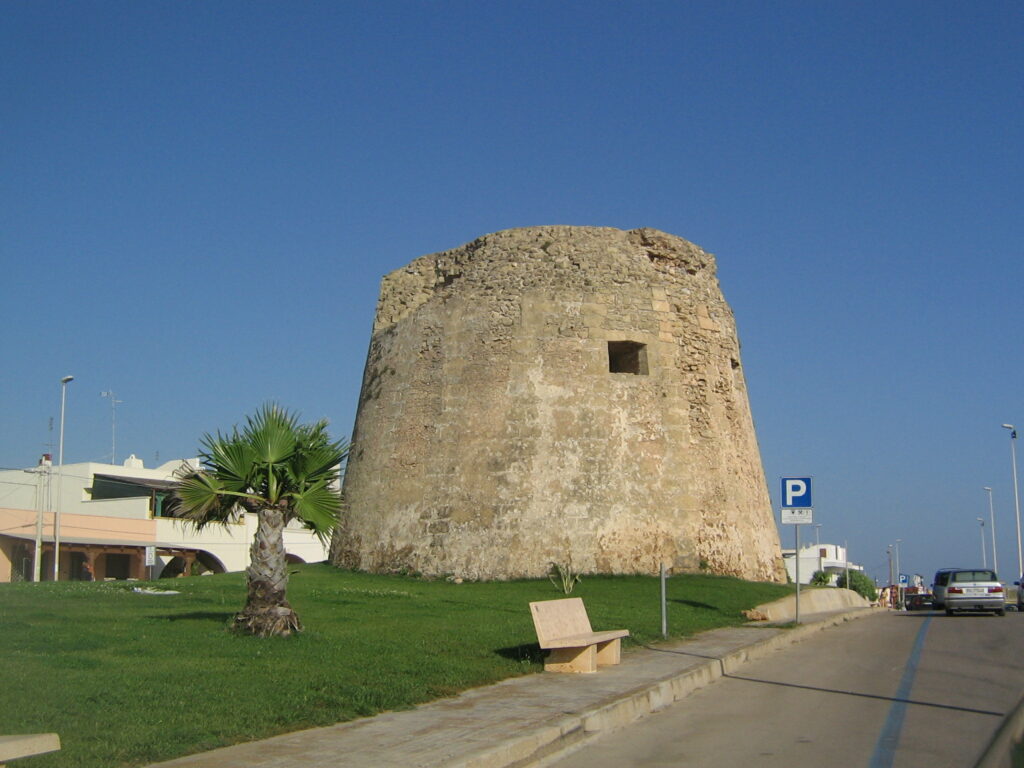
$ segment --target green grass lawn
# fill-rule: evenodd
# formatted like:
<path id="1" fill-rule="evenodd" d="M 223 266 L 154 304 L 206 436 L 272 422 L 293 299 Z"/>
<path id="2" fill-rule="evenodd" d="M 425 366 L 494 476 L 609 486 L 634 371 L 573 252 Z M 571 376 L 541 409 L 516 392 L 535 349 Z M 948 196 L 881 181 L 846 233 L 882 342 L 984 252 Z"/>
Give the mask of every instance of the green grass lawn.
<path id="1" fill-rule="evenodd" d="M 288 593 L 307 630 L 296 638 L 263 640 L 231 634 L 225 628 L 246 597 L 242 573 L 155 582 L 154 588 L 181 590 L 169 596 L 136 594 L 131 589 L 146 582 L 56 583 L 0 585 L 0 651 L 4 672 L 0 693 L 0 733 L 58 732 L 63 751 L 18 762 L 26 768 L 136 766 L 230 744 L 412 706 L 506 678 L 542 671 L 527 602 L 563 597 L 547 580 L 455 584 L 450 582 L 346 572 L 319 564 L 293 567 Z M 677 637 L 744 621 L 741 611 L 790 593 L 791 587 L 703 575 L 679 575 L 668 580 L 670 635 Z M 587 577 L 572 594 L 584 598 L 595 630 L 628 628 L 633 636 L 623 646 L 660 641 L 660 586 L 657 577 Z"/>

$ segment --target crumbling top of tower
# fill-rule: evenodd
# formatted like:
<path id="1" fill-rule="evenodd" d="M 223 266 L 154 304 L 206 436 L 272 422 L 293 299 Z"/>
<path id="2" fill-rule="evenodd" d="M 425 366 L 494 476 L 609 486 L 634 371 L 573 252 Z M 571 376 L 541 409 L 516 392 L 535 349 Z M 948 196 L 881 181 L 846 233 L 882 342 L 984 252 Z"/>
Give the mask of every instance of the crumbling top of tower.
<path id="1" fill-rule="evenodd" d="M 472 286 L 486 293 L 517 291 L 547 285 L 558 290 L 591 286 L 594 271 L 605 272 L 610 283 L 650 282 L 657 279 L 671 281 L 699 276 L 716 286 L 714 257 L 686 239 L 651 228 L 643 228 L 626 231 L 608 227 L 539 226 L 499 231 L 479 238 L 458 248 L 421 257 L 384 277 L 377 309 L 375 331 L 388 327 L 458 282 L 460 288 Z"/>

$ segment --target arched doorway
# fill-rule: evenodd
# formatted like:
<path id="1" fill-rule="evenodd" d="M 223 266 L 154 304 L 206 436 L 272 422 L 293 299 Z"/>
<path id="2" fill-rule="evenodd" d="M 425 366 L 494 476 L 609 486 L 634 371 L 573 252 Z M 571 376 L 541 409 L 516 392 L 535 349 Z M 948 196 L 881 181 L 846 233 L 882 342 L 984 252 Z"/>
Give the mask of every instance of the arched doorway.
<path id="1" fill-rule="evenodd" d="M 186 551 L 176 550 L 163 552 L 159 554 L 174 554 L 160 573 L 159 578 L 179 578 L 177 577 L 225 573 L 226 569 L 220 559 L 211 553 L 203 550 Z"/>

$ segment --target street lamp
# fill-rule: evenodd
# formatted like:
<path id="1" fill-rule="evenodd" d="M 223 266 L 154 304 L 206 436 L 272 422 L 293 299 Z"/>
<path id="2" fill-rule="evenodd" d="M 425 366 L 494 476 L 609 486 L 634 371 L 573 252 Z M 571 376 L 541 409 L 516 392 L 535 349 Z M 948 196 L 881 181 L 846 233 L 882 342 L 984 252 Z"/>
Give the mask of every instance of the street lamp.
<path id="1" fill-rule="evenodd" d="M 54 517 L 54 549 L 53 576 L 55 582 L 59 580 L 60 521 L 63 485 L 62 478 L 65 412 L 66 394 L 67 384 L 73 380 L 73 376 L 69 375 L 61 378 L 61 404 L 58 461 L 58 478 L 57 501 Z"/>
<path id="2" fill-rule="evenodd" d="M 893 561 L 892 557 L 893 551 L 893 546 L 891 543 L 887 548 L 888 563 L 889 577 L 887 590 L 888 598 L 888 607 L 894 607 L 894 601 L 892 595 L 892 590 L 894 585 L 893 572 Z"/>
<path id="3" fill-rule="evenodd" d="M 982 563 L 983 569 L 987 569 L 986 551 L 984 530 L 985 522 L 983 518 L 977 516 L 976 520 L 980 523 L 981 541 Z"/>
<path id="4" fill-rule="evenodd" d="M 50 454 L 44 454 L 38 465 L 32 469 L 24 471 L 35 475 L 36 490 L 35 503 L 36 517 L 33 562 L 33 582 L 41 582 L 42 552 L 43 524 L 44 511 L 49 507 L 48 494 L 44 495 L 44 487 L 48 489 L 49 485 L 49 479 L 52 463 Z"/>
<path id="5" fill-rule="evenodd" d="M 903 590 L 900 566 L 899 561 L 899 546 L 902 540 L 897 538 L 895 541 L 895 557 L 897 598 L 898 602 L 896 607 L 902 610 L 903 600 Z"/>
<path id="6" fill-rule="evenodd" d="M 992 498 L 992 487 L 984 487 L 983 490 L 987 491 L 990 511 L 990 529 L 992 542 L 993 562 L 993 570 L 995 570 L 998 576 L 998 564 L 996 544 L 995 524 L 994 519 L 994 510 Z"/>
<path id="7" fill-rule="evenodd" d="M 815 524 L 816 546 L 820 547 L 820 532 L 821 524 Z"/>
<path id="8" fill-rule="evenodd" d="M 1018 562 L 1018 566 L 1017 577 L 1019 578 L 1024 572 L 1024 556 L 1022 556 L 1020 505 L 1018 486 L 1017 467 L 1015 451 L 1015 443 L 1017 436 L 1014 425 L 1010 424 L 1001 424 L 1002 427 L 1010 430 L 1011 457 L 1016 519 Z"/>

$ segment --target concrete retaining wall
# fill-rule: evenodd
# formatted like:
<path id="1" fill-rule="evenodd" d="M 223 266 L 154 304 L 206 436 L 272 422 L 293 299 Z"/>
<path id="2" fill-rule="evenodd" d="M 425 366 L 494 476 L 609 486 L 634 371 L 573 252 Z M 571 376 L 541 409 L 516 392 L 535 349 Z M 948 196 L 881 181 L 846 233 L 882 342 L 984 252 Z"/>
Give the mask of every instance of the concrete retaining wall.
<path id="1" fill-rule="evenodd" d="M 859 594 L 851 590 L 838 588 L 823 587 L 800 589 L 800 611 L 802 615 L 869 607 L 869 602 Z M 769 603 L 757 606 L 753 611 L 747 612 L 750 619 L 774 622 L 782 622 L 794 620 L 796 613 L 796 596 L 792 595 Z"/>

